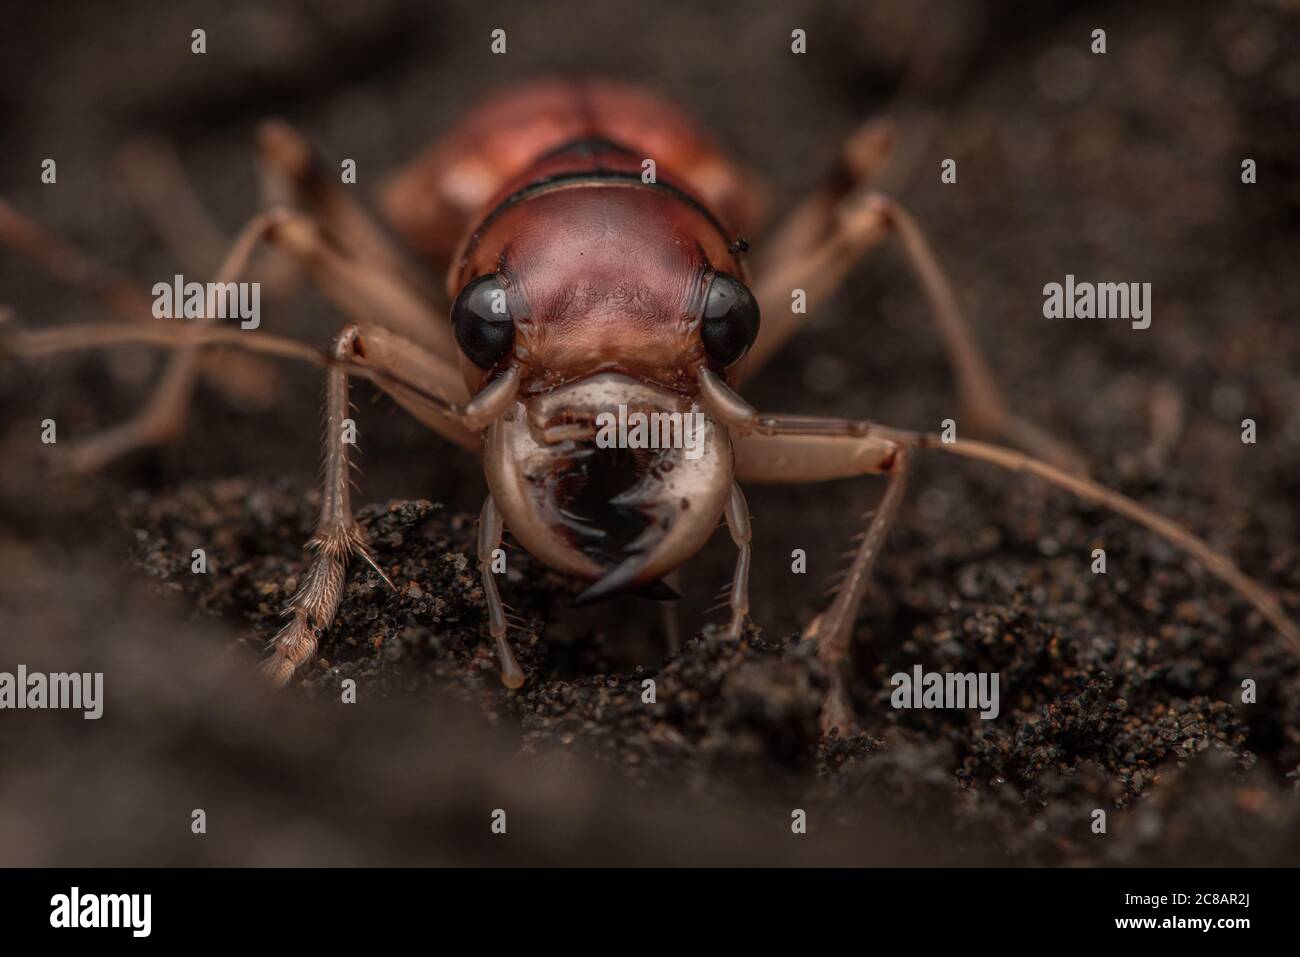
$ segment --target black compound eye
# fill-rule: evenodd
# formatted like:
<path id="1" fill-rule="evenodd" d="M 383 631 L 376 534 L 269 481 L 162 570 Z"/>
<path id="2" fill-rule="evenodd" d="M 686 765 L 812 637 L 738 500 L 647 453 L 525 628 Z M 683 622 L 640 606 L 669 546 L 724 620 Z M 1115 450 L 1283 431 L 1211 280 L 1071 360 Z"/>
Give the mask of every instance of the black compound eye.
<path id="1" fill-rule="evenodd" d="M 490 369 L 511 351 L 514 339 L 514 324 L 510 314 L 505 291 L 496 274 L 487 274 L 472 281 L 458 295 L 451 314 L 455 338 L 461 350 L 477 367 Z"/>
<path id="2" fill-rule="evenodd" d="M 760 320 L 759 307 L 753 295 L 742 281 L 725 273 L 715 273 L 706 300 L 701 331 L 703 344 L 710 357 L 725 367 L 739 360 L 753 344 L 758 334 Z"/>

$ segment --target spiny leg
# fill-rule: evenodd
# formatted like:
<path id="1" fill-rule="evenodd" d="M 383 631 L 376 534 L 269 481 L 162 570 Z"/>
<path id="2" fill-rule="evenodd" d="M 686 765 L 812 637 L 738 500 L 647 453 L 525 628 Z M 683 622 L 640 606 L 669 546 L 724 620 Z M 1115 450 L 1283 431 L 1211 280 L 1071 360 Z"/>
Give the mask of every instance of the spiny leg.
<path id="1" fill-rule="evenodd" d="M 922 230 L 910 213 L 894 200 L 877 194 L 867 198 L 868 205 L 879 211 L 899 240 L 928 301 L 955 376 L 962 416 L 974 432 L 999 436 L 1069 471 L 1080 473 L 1087 471 L 1082 456 L 1067 443 L 1057 439 L 1036 424 L 1011 412 L 1000 387 L 978 345 L 971 327 L 962 312 L 947 276 L 930 249 Z"/>
<path id="2" fill-rule="evenodd" d="M 828 300 L 840 286 L 856 263 L 885 237 L 887 229 L 883 218 L 864 206 L 856 193 L 836 206 L 840 213 L 830 223 L 824 236 L 800 229 L 810 241 L 806 247 L 795 247 L 789 239 L 782 244 L 791 250 L 783 261 L 771 263 L 755 276 L 754 291 L 763 318 L 758 336 L 753 346 L 729 376 L 737 384 L 756 373 L 774 357 L 816 311 L 817 307 Z M 792 296 L 795 290 L 803 290 L 806 297 L 804 312 L 798 313 L 793 310 Z"/>
<path id="3" fill-rule="evenodd" d="M 1182 526 L 1119 492 L 1085 477 L 1068 472 L 1016 450 L 981 442 L 965 440 L 946 442 L 938 435 L 872 425 L 877 433 L 916 448 L 933 449 L 997 465 L 1009 471 L 1031 474 L 1088 501 L 1120 514 L 1152 531 L 1194 558 L 1218 578 L 1229 585 L 1256 608 L 1280 633 L 1294 652 L 1300 653 L 1300 628 L 1287 614 L 1278 598 L 1247 575 L 1228 557 Z"/>
<path id="4" fill-rule="evenodd" d="M 305 585 L 289 606 L 293 619 L 275 640 L 267 671 L 282 685 L 315 650 L 321 633 L 333 619 L 342 593 L 342 579 L 349 555 L 358 551 L 388 581 L 369 554 L 350 512 L 347 450 L 342 444 L 342 420 L 347 410 L 346 366 L 334 366 L 328 371 L 330 395 L 326 431 L 326 486 L 323 494 L 320 523 L 311 544 L 316 551 Z M 440 357 L 386 329 L 352 325 L 340 335 L 334 356 L 357 370 L 374 372 L 376 383 L 419 420 L 459 444 L 472 446 L 474 434 L 502 413 L 514 399 L 519 380 L 517 372 L 507 372 L 462 407 L 448 401 L 435 390 L 445 383 L 448 368 Z M 498 644 L 503 682 L 509 687 L 521 686 L 524 677 L 505 640 L 505 616 L 493 579 L 485 578 L 491 631 Z M 480 562 L 486 535 L 500 543 L 501 525 L 489 498 L 479 539 Z M 493 545 L 487 548 L 489 562 Z"/>
<path id="5" fill-rule="evenodd" d="M 277 209 L 265 215 L 276 217 L 277 227 L 265 237 L 275 248 L 285 252 L 312 276 L 321 290 L 334 304 L 355 321 L 384 326 L 420 344 L 422 348 L 454 363 L 457 353 L 450 324 L 429 301 L 402 279 L 367 260 L 355 258 L 334 243 L 311 217 L 291 210 Z"/>
<path id="6" fill-rule="evenodd" d="M 497 586 L 492 566 L 495 551 L 500 548 L 504 529 L 503 519 L 490 494 L 485 500 L 480 517 L 477 548 L 481 579 L 488 609 L 489 631 L 495 643 L 501 671 L 501 681 L 507 688 L 516 689 L 524 685 L 525 677 L 514 655 L 507 637 L 507 625 L 504 608 Z"/>
<path id="7" fill-rule="evenodd" d="M 408 258 L 371 215 L 349 195 L 336 170 L 328 169 L 322 162 L 308 140 L 282 119 L 269 119 L 258 125 L 257 136 L 261 189 L 265 203 L 269 209 L 281 206 L 303 209 L 322 225 L 332 241 L 350 254 L 401 280 L 433 302 L 439 295 L 425 274 L 412 266 Z"/>
<path id="8" fill-rule="evenodd" d="M 86 473 L 96 471 L 115 459 L 137 449 L 166 443 L 175 439 L 183 429 L 201 365 L 201 346 L 192 345 L 180 348 L 169 359 L 162 378 L 144 405 L 126 421 L 74 443 L 60 452 L 55 464 L 60 470 L 75 473 Z M 224 284 L 236 281 L 246 267 L 255 246 L 273 225 L 269 220 L 259 217 L 248 224 L 233 244 L 225 260 L 218 268 L 216 282 Z"/>
<path id="9" fill-rule="evenodd" d="M 186 349 L 169 357 L 161 377 L 144 404 L 128 419 L 51 452 L 52 471 L 56 473 L 87 474 L 97 471 L 116 459 L 138 449 L 165 444 L 176 439 L 183 431 L 198 372 L 199 358 L 197 349 Z"/>
<path id="10" fill-rule="evenodd" d="M 321 633 L 329 626 L 341 599 L 348 558 L 358 551 L 374 565 L 351 511 L 348 455 L 343 442 L 343 421 L 349 408 L 346 376 L 367 377 L 424 424 L 445 437 L 471 448 L 480 432 L 512 406 L 520 384 L 520 370 L 512 366 L 463 405 L 440 390 L 450 380 L 450 366 L 438 356 L 386 329 L 353 324 L 341 332 L 330 355 L 296 341 L 265 333 L 213 327 L 182 328 L 120 323 L 92 324 L 0 336 L 1 349 L 25 357 L 57 354 L 79 349 L 128 344 L 150 344 L 181 351 L 216 342 L 260 354 L 297 359 L 327 368 L 327 408 L 324 487 L 317 529 L 309 545 L 316 554 L 287 612 L 293 618 L 273 641 L 272 654 L 264 667 L 279 685 L 287 682 L 296 668 L 314 653 Z"/>
<path id="11" fill-rule="evenodd" d="M 894 447 L 933 449 L 994 464 L 1008 470 L 1032 474 L 1083 499 L 1109 509 L 1145 527 L 1188 554 L 1255 607 L 1281 634 L 1293 651 L 1300 652 L 1300 628 L 1289 617 L 1277 597 L 1250 578 L 1234 562 L 1189 530 L 1117 491 L 1016 450 L 981 442 L 962 440 L 947 442 L 940 435 L 893 428 L 866 420 L 812 416 L 763 416 L 710 370 L 699 369 L 701 396 L 708 408 L 734 433 L 737 480 L 811 481 L 848 475 L 855 466 L 870 471 L 872 460 L 880 460 L 882 468 L 889 463 L 883 454 Z"/>
<path id="12" fill-rule="evenodd" d="M 888 121 L 873 120 L 863 124 L 846 141 L 827 180 L 802 201 L 757 249 L 754 290 L 764 319 L 757 340 L 738 367 L 729 374 L 735 384 L 760 370 L 807 321 L 812 312 L 794 313 L 791 304 L 792 290 L 803 289 L 810 307 L 828 299 L 841 284 L 855 263 L 883 239 L 885 228 L 878 215 L 863 215 L 863 199 L 867 194 L 867 184 L 880 178 L 894 151 L 893 127 Z"/>
<path id="13" fill-rule="evenodd" d="M 372 265 L 353 260 L 332 246 L 309 218 L 288 210 L 276 210 L 257 216 L 243 229 L 218 273 L 217 282 L 233 282 L 243 273 L 256 246 L 262 242 L 283 250 L 307 267 L 329 298 L 350 315 L 402 331 L 427 350 L 442 355 L 451 335 L 447 325 L 418 294 Z M 136 417 L 84 441 L 64 454 L 65 467 L 72 471 L 92 471 L 130 451 L 171 440 L 182 430 L 199 363 L 199 346 L 182 345 L 172 357 L 162 383 Z M 441 377 L 453 402 L 463 401 L 468 396 L 455 370 Z"/>
<path id="14" fill-rule="evenodd" d="M 292 618 L 272 641 L 272 654 L 263 667 L 278 685 L 286 683 L 297 668 L 315 653 L 321 634 L 331 624 L 342 597 L 348 562 L 353 553 L 362 555 L 391 588 L 391 583 L 373 559 L 353 515 L 350 500 L 350 466 L 344 426 L 349 410 L 347 377 L 350 370 L 371 373 L 376 384 L 430 427 L 458 441 L 482 428 L 513 402 L 519 381 L 517 373 L 506 372 L 463 407 L 446 402 L 438 395 L 424 392 L 418 380 L 435 381 L 442 375 L 442 359 L 386 330 L 352 324 L 339 333 L 332 351 L 337 362 L 327 368 L 327 399 L 324 450 L 324 480 L 317 528 L 308 546 L 314 553 L 303 583 L 285 612 Z M 504 613 L 493 582 L 485 582 L 494 637 L 499 621 L 501 634 L 503 681 L 522 680 L 522 674 L 504 642 Z M 485 525 L 500 541 L 500 522 L 485 507 Z M 420 365 L 429 367 L 421 378 Z"/>
<path id="15" fill-rule="evenodd" d="M 348 254 L 381 268 L 424 290 L 427 280 L 415 271 L 369 216 L 348 196 L 333 172 L 325 169 L 306 140 L 284 121 L 273 119 L 262 122 L 257 129 L 257 171 L 265 210 L 299 209 L 320 223 L 332 243 Z M 127 184 L 156 231 L 189 273 L 206 273 L 228 242 L 195 193 L 172 145 L 162 138 L 139 138 L 123 148 L 116 159 Z M 267 269 L 259 270 L 259 279 L 275 293 L 286 292 L 291 278 L 286 268 Z M 275 260 L 282 267 L 290 264 Z"/>
<path id="16" fill-rule="evenodd" d="M 761 280 L 818 246 L 834 232 L 840 209 L 846 196 L 865 183 L 876 180 L 889 161 L 893 151 L 894 139 L 892 123 L 874 118 L 863 124 L 846 139 L 834 166 L 824 182 L 796 206 L 762 244 L 756 257 L 756 273 Z"/>
<path id="17" fill-rule="evenodd" d="M 341 366 L 333 366 L 326 371 L 326 405 L 323 478 L 320 510 L 315 531 L 306 546 L 314 553 L 302 583 L 285 612 L 291 618 L 271 642 L 271 654 L 262 667 L 278 686 L 287 683 L 294 671 L 316 652 L 321 635 L 335 617 L 344 591 L 349 560 L 354 553 L 361 553 L 391 588 L 391 583 L 370 554 L 362 531 L 354 519 L 350 499 L 351 477 L 345 421 L 350 413 L 347 371 Z M 336 338 L 333 353 L 339 359 L 349 359 L 356 353 L 358 334 L 355 327 L 348 327 Z"/>
<path id="18" fill-rule="evenodd" d="M 279 685 L 287 682 L 297 667 L 310 658 L 337 611 L 342 595 L 348 561 L 353 553 L 361 553 L 387 583 L 387 576 L 375 565 L 351 511 L 349 464 L 343 425 L 349 411 L 347 375 L 369 378 L 423 424 L 464 447 L 476 447 L 481 431 L 513 405 L 520 383 L 519 368 L 511 367 L 463 405 L 451 388 L 455 371 L 443 358 L 383 327 L 352 324 L 340 333 L 329 356 L 303 344 L 270 334 L 213 327 L 188 329 L 120 323 L 67 327 L 0 337 L 0 346 L 20 356 L 50 355 L 78 349 L 143 342 L 185 352 L 215 342 L 263 354 L 298 359 L 327 367 L 327 400 L 322 501 L 316 531 L 308 545 L 315 553 L 304 578 L 287 611 L 292 618 L 276 637 L 265 670 Z M 504 612 L 493 581 L 485 580 L 492 631 L 501 638 L 503 681 L 513 688 L 522 684 L 523 675 L 504 641 Z M 488 541 L 500 542 L 501 524 L 490 499 L 483 518 Z"/>
<path id="19" fill-rule="evenodd" d="M 133 323 L 84 323 L 31 331 L 0 332 L 0 353 L 30 359 L 92 349 L 128 345 L 146 344 L 179 351 L 196 346 L 218 345 L 258 354 L 297 360 L 325 368 L 343 366 L 350 375 L 371 380 L 422 423 L 447 438 L 469 448 L 480 448 L 480 432 L 505 410 L 520 384 L 519 368 L 510 367 L 467 402 L 462 399 L 466 389 L 453 366 L 418 344 L 382 327 L 355 323 L 365 346 L 345 360 L 294 339 L 267 333 L 212 326 L 145 325 Z"/>
<path id="20" fill-rule="evenodd" d="M 82 295 L 102 301 L 109 309 L 126 320 L 154 324 L 151 300 L 143 294 L 138 283 L 89 256 L 64 237 L 20 214 L 0 199 L 0 243 L 28 259 L 55 279 Z M 265 407 L 272 375 L 270 368 L 254 356 L 227 353 L 203 357 L 202 370 L 208 381 L 237 404 L 253 408 Z M 166 372 L 159 392 L 167 391 Z M 179 367 L 171 375 L 182 379 Z"/>
<path id="21" fill-rule="evenodd" d="M 885 493 L 874 513 L 870 515 L 866 531 L 841 582 L 836 586 L 834 598 L 828 609 L 812 621 L 803 633 L 803 639 L 817 641 L 818 656 L 828 671 L 831 684 L 823 706 L 822 725 L 824 733 L 838 727 L 843 734 L 851 733 L 854 727 L 853 712 L 844 683 L 844 664 L 849 655 L 853 626 L 869 583 L 872 569 L 898 512 L 905 490 L 910 466 L 906 450 L 900 449 L 885 470 L 889 480 Z"/>
<path id="22" fill-rule="evenodd" d="M 227 257 L 227 265 L 239 259 L 238 269 L 220 268 L 218 282 L 234 281 L 259 239 L 284 251 L 309 270 L 329 297 L 353 318 L 391 326 L 443 356 L 456 354 L 449 326 L 421 294 L 400 277 L 387 274 L 371 262 L 356 261 L 332 247 L 310 219 L 287 210 L 274 210 L 254 218 L 243 230 Z M 182 348 L 170 359 L 161 381 L 143 407 L 129 420 L 62 451 L 60 466 L 70 471 L 90 472 L 133 450 L 170 441 L 183 429 L 198 370 L 203 367 L 223 390 L 234 394 L 246 404 L 256 395 L 243 395 L 242 383 L 266 381 L 266 371 L 244 370 Z M 46 267 L 55 277 L 84 290 L 99 293 L 121 316 L 152 320 L 152 306 L 132 281 L 93 261 L 60 237 L 31 222 L 0 200 L 0 241 Z"/>
<path id="23" fill-rule="evenodd" d="M 855 436 L 819 433 L 820 424 L 808 419 L 786 418 L 763 433 L 738 436 L 735 441 L 737 479 L 752 482 L 811 482 L 884 473 L 890 478 L 884 496 L 869 519 L 864 534 L 845 573 L 836 586 L 831 604 L 806 627 L 802 638 L 816 642 L 818 656 L 825 666 L 830 685 L 822 707 L 822 731 L 839 728 L 842 733 L 850 733 L 855 725 L 844 681 L 844 666 L 849 653 L 853 627 L 870 581 L 872 569 L 903 499 L 909 468 L 907 451 L 892 442 L 872 436 Z"/>
<path id="24" fill-rule="evenodd" d="M 766 260 L 766 270 L 758 274 L 755 291 L 764 320 L 757 341 L 731 377 L 736 383 L 758 371 L 802 326 L 817 304 L 826 300 L 845 279 L 855 263 L 892 233 L 898 236 L 907 259 L 924 292 L 955 376 L 962 419 L 974 432 L 1000 436 L 1071 471 L 1084 472 L 1083 459 L 1074 449 L 1029 421 L 1012 413 L 959 305 L 948 280 L 914 218 L 897 202 L 882 194 L 861 187 L 845 191 L 830 214 L 824 197 L 814 199 L 811 211 L 801 209 L 778 237 L 777 246 L 785 254 L 783 260 Z M 804 313 L 793 312 L 790 297 L 794 289 L 803 289 L 808 299 Z"/>
<path id="25" fill-rule="evenodd" d="M 748 586 L 751 558 L 751 540 L 752 534 L 749 511 L 740 485 L 734 482 L 724 512 L 726 523 L 732 539 L 738 550 L 736 565 L 730 592 L 729 605 L 732 613 L 727 631 L 728 637 L 736 641 L 742 637 L 749 612 L 749 601 Z"/>

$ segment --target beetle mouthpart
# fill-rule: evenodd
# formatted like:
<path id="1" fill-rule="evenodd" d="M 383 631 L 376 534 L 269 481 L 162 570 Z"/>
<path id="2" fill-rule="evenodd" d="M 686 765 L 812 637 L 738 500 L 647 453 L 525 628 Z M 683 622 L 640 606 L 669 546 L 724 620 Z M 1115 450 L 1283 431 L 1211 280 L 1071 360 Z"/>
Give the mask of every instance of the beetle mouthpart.
<path id="1" fill-rule="evenodd" d="M 602 565 L 589 554 L 587 549 L 603 540 L 604 533 L 564 507 L 557 496 L 559 481 L 565 471 L 589 453 L 571 441 L 550 445 L 538 441 L 529 425 L 526 409 L 521 401 L 489 427 L 484 453 L 484 470 L 491 494 L 509 530 L 526 550 L 553 568 L 579 578 L 594 579 L 602 574 Z"/>
<path id="2" fill-rule="evenodd" d="M 577 597 L 576 604 L 591 603 L 636 586 L 655 582 L 695 554 L 715 530 L 730 492 L 733 470 L 731 445 L 725 432 L 705 415 L 705 433 L 698 457 L 689 457 L 683 448 L 660 449 L 633 486 L 610 500 L 611 506 L 632 510 L 645 520 L 645 529 L 622 549 L 626 557 Z"/>
<path id="3" fill-rule="evenodd" d="M 681 594 L 666 583 L 663 578 L 637 588 L 635 593 L 637 597 L 660 602 L 680 600 Z"/>
<path id="4" fill-rule="evenodd" d="M 732 448 L 725 429 L 687 399 L 621 376 L 601 375 L 517 404 L 489 427 L 483 461 L 489 488 L 509 530 L 526 550 L 556 570 L 592 583 L 576 600 L 581 605 L 626 592 L 666 601 L 677 596 L 659 580 L 694 554 L 716 529 L 730 492 L 733 474 Z M 665 448 L 618 447 L 597 436 L 596 416 L 611 403 L 635 409 L 653 409 L 689 415 L 697 429 L 689 439 Z"/>

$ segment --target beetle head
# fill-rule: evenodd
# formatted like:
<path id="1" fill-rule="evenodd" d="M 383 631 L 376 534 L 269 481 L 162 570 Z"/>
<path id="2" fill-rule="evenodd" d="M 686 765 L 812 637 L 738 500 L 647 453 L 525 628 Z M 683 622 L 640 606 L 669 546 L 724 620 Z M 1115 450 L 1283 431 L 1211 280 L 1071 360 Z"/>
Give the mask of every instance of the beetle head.
<path id="1" fill-rule="evenodd" d="M 708 212 L 675 195 L 636 183 L 564 186 L 501 209 L 473 234 L 451 275 L 452 323 L 463 354 L 462 368 L 472 393 L 506 362 L 523 366 L 525 382 L 539 391 L 602 371 L 614 371 L 676 391 L 694 392 L 694 367 L 702 361 L 720 369 L 733 364 L 753 342 L 758 330 L 758 307 L 743 280 L 743 267 Z"/>
<path id="2" fill-rule="evenodd" d="M 636 182 L 571 183 L 501 207 L 470 237 L 453 273 L 453 322 L 468 386 L 475 393 L 506 365 L 521 370 L 517 403 L 488 432 L 484 463 L 489 486 L 508 527 L 524 547 L 556 569 L 593 583 L 583 598 L 648 588 L 700 548 L 718 524 L 731 487 L 732 455 L 729 438 L 698 401 L 697 369 L 702 363 L 722 369 L 739 359 L 757 334 L 758 310 L 724 234 L 706 211 L 685 197 Z M 601 426 L 621 419 L 633 429 L 603 438 Z M 634 420 L 642 415 L 652 430 L 637 443 Z"/>

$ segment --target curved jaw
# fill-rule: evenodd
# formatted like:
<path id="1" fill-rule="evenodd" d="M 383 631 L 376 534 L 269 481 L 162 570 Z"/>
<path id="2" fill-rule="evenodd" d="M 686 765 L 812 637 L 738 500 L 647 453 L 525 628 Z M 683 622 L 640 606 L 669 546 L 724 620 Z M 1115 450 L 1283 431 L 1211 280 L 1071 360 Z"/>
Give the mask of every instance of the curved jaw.
<path id="1" fill-rule="evenodd" d="M 485 453 L 485 473 L 492 494 L 508 528 L 528 551 L 561 572 L 592 583 L 576 600 L 581 604 L 633 590 L 654 598 L 674 597 L 659 580 L 698 551 L 716 528 L 730 492 L 734 472 L 729 434 L 702 407 L 686 398 L 621 375 L 602 373 L 517 404 L 489 427 Z"/>

